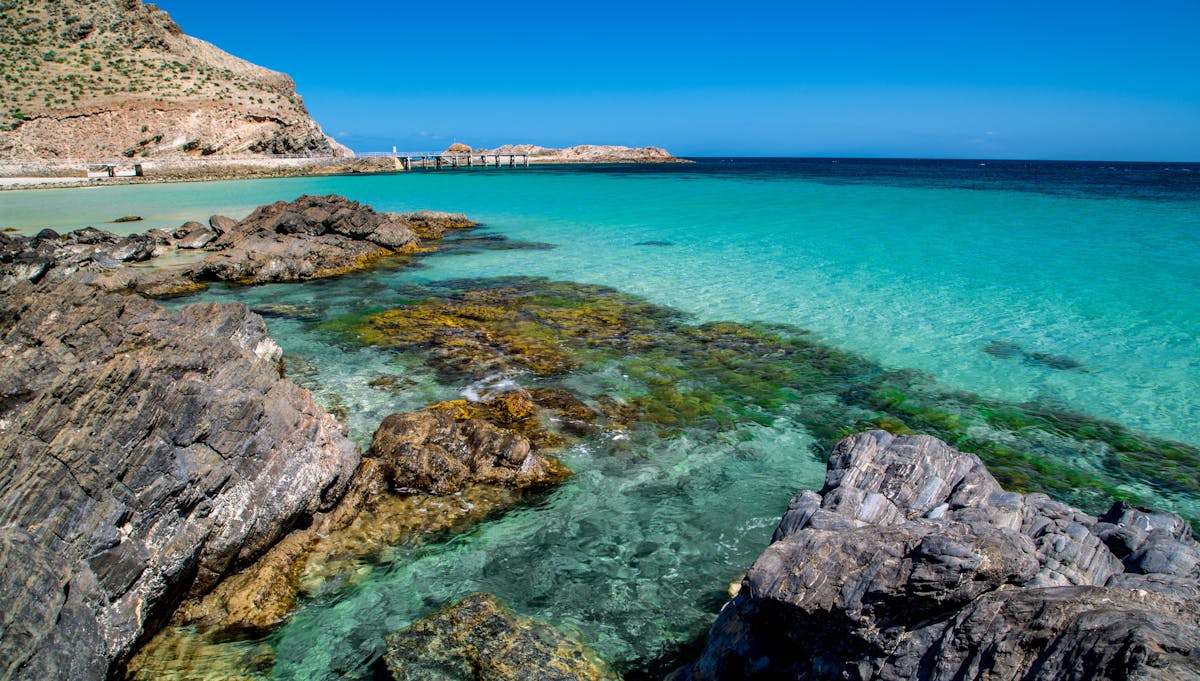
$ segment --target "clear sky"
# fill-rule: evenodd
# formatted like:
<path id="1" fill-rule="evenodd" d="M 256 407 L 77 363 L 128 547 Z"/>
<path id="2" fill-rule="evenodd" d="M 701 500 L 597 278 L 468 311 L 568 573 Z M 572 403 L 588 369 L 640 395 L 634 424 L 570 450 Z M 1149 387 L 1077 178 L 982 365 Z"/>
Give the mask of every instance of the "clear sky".
<path id="1" fill-rule="evenodd" d="M 585 3 L 566 0 L 319 1 L 159 0 L 187 33 L 215 43 L 233 54 L 292 75 L 312 114 L 329 133 L 358 151 L 439 149 L 455 140 L 478 146 L 528 142 L 551 147 L 585 143 L 663 146 L 680 155 L 886 156 L 1200 161 L 1200 0 L 854 0 L 815 2 L 605 0 Z"/>

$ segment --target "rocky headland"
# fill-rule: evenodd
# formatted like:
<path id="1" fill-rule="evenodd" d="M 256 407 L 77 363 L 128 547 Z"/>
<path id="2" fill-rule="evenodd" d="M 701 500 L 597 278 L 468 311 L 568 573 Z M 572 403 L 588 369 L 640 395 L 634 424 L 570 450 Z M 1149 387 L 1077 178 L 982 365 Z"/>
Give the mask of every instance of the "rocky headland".
<path id="1" fill-rule="evenodd" d="M 539 164 L 597 164 L 620 163 L 684 163 L 688 161 L 673 156 L 665 149 L 658 147 L 645 147 L 639 148 L 611 145 L 580 145 L 564 148 L 551 148 L 530 144 L 510 144 L 490 149 L 473 149 L 468 145 L 457 143 L 447 149 L 446 153 L 505 154 L 528 154 L 530 163 Z"/>
<path id="2" fill-rule="evenodd" d="M 0 15 L 0 59 L 6 77 L 0 83 L 0 156 L 6 159 L 206 157 L 255 154 L 310 154 L 324 156 L 352 156 L 351 152 L 325 135 L 308 113 L 290 77 L 241 60 L 204 41 L 188 36 L 164 11 L 138 0 L 7 0 Z"/>
<path id="3" fill-rule="evenodd" d="M 748 571 L 735 598 L 722 609 L 700 659 L 673 674 L 672 681 L 732 679 L 927 679 L 933 681 L 1000 679 L 1200 679 L 1200 551 L 1187 522 L 1177 516 L 1118 503 L 1098 518 L 1039 494 L 1005 492 L 975 455 L 959 452 L 934 438 L 873 431 L 846 438 L 833 450 L 822 490 L 801 492 L 792 499 L 768 547 Z"/>

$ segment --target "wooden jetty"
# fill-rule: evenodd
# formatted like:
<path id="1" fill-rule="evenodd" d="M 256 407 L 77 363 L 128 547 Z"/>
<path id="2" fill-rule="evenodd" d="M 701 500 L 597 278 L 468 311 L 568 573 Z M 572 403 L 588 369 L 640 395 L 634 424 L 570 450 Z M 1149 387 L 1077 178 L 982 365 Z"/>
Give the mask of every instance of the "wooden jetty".
<path id="1" fill-rule="evenodd" d="M 356 158 L 394 158 L 402 170 L 427 169 L 440 170 L 444 168 L 481 167 L 507 168 L 529 167 L 529 155 L 525 153 L 503 153 L 481 152 L 459 153 L 437 152 L 413 152 L 393 151 L 391 152 L 364 152 L 356 153 Z"/>

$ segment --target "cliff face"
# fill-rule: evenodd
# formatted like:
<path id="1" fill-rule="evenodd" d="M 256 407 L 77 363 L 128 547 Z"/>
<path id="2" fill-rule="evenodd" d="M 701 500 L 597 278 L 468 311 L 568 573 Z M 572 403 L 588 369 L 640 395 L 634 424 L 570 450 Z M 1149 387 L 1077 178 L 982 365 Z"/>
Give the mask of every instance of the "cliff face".
<path id="1" fill-rule="evenodd" d="M 352 154 L 324 134 L 307 112 L 290 77 L 241 60 L 204 41 L 186 35 L 166 13 L 140 0 L 0 0 L 0 61 L 5 76 L 0 81 L 0 158 L 94 158 L 269 153 Z"/>

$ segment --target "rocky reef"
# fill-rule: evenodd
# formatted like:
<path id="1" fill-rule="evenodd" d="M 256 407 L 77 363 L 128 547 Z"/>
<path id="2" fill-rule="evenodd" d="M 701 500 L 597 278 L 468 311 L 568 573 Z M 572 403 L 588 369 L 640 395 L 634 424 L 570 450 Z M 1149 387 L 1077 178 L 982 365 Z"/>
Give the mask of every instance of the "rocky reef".
<path id="1" fill-rule="evenodd" d="M 75 276 L 104 289 L 132 291 L 151 296 L 166 296 L 195 291 L 216 280 L 246 284 L 313 279 L 340 275 L 370 266 L 383 258 L 434 250 L 428 243 L 442 239 L 447 233 L 477 226 L 464 215 L 425 210 L 407 214 L 378 213 L 369 207 L 336 195 L 324 196 L 302 196 L 291 202 L 282 201 L 260 207 L 241 222 L 221 215 L 210 217 L 207 225 L 191 221 L 170 232 L 158 229 L 122 237 L 90 226 L 62 235 L 47 229 L 32 237 L 0 233 L 0 293 L 23 281 L 60 280 Z M 201 262 L 173 267 L 135 269 L 128 266 L 177 251 L 196 251 L 208 254 Z"/>
<path id="2" fill-rule="evenodd" d="M 989 679 L 1200 678 L 1200 549 L 1182 517 L 1118 503 L 1098 518 L 1039 494 L 1005 492 L 976 456 L 956 451 L 936 438 L 873 431 L 844 438 L 831 454 L 821 492 L 803 491 L 792 499 L 769 545 L 747 573 L 736 597 L 723 608 L 700 659 L 673 674 L 672 681 L 732 679 L 927 679 L 934 681 Z"/>
<path id="3" fill-rule="evenodd" d="M 210 157 L 233 154 L 311 154 L 325 156 L 353 156 L 352 152 L 326 136 L 308 113 L 290 77 L 241 60 L 208 43 L 189 36 L 159 7 L 134 0 L 11 0 L 0 13 L 0 60 L 6 77 L 0 84 L 0 154 L 11 159 L 73 158 L 77 159 L 136 158 L 171 156 Z"/>
<path id="4" fill-rule="evenodd" d="M 1005 487 L 1024 492 L 1041 491 L 1097 512 L 1116 498 L 1140 504 L 1151 498 L 1187 504 L 1200 490 L 1200 451 L 1195 446 L 1140 434 L 1108 421 L 1035 403 L 1013 403 L 946 389 L 918 371 L 888 370 L 864 357 L 833 348 L 795 326 L 717 322 L 692 324 L 685 314 L 605 287 L 535 278 L 513 277 L 435 282 L 398 291 L 412 303 L 389 311 L 373 308 L 322 324 L 324 329 L 344 334 L 348 341 L 422 352 L 426 363 L 447 381 L 478 380 L 494 375 L 524 375 L 547 385 L 566 374 L 584 374 L 615 366 L 634 386 L 624 400 L 596 394 L 593 406 L 618 421 L 641 423 L 668 437 L 686 428 L 724 430 L 745 422 L 769 424 L 782 417 L 796 420 L 817 437 L 819 457 L 847 434 L 877 427 L 897 434 L 928 433 L 981 457 Z"/>
<path id="5" fill-rule="evenodd" d="M 279 375 L 279 351 L 259 317 L 240 305 L 198 304 L 171 312 L 144 298 L 107 292 L 70 277 L 11 286 L 0 299 L 0 446 L 6 453 L 0 469 L 0 592 L 8 604 L 0 647 L 0 677 L 28 679 L 102 679 L 188 595 L 202 595 L 230 573 L 250 563 L 293 528 L 336 503 L 346 488 L 361 456 L 342 426 L 314 404 L 309 394 Z"/>
<path id="6" fill-rule="evenodd" d="M 432 615 L 389 637 L 384 658 L 388 670 L 395 681 L 523 681 L 530 678 L 548 681 L 602 681 L 617 678 L 575 637 L 558 631 L 546 624 L 513 616 L 495 597 L 485 594 L 475 594 Z"/>
<path id="7" fill-rule="evenodd" d="M 460 214 L 425 211 L 403 215 L 375 212 L 372 208 L 336 195 L 324 196 L 303 196 L 291 202 L 278 202 L 260 207 L 205 247 L 212 252 L 196 269 L 192 276 L 199 281 L 231 281 L 242 283 L 301 280 L 333 276 L 360 269 L 383 257 L 420 251 L 420 239 L 433 240 L 442 238 L 447 231 L 472 227 L 477 224 Z"/>

